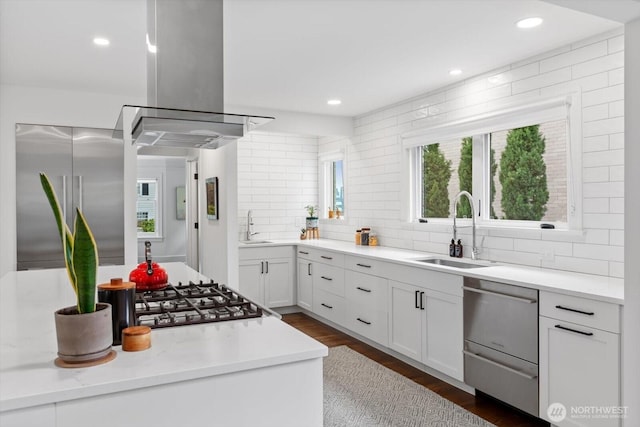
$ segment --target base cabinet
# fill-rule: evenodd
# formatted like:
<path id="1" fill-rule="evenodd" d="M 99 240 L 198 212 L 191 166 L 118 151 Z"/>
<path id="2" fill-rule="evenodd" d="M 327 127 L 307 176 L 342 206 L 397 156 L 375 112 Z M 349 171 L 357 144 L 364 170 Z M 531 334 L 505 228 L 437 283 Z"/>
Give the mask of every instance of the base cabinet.
<path id="1" fill-rule="evenodd" d="M 311 260 L 301 259 L 299 258 L 297 262 L 297 305 L 308 310 L 313 310 L 313 276 L 312 270 L 313 266 Z"/>
<path id="2" fill-rule="evenodd" d="M 399 352 L 458 380 L 463 381 L 463 341 L 462 330 L 463 314 L 462 297 L 448 294 L 400 282 L 389 281 L 390 303 L 389 347 Z"/>
<path id="3" fill-rule="evenodd" d="M 549 292 L 541 291 L 539 303 L 539 326 L 540 416 L 555 425 L 565 427 L 617 427 L 621 425 L 620 359 L 621 307 L 617 304 Z"/>
<path id="4" fill-rule="evenodd" d="M 269 308 L 294 305 L 294 293 L 295 265 L 293 259 L 292 247 L 263 248 L 250 248 L 240 250 L 239 275 L 239 292 L 246 297 Z M 270 251 L 273 256 L 268 256 Z"/>

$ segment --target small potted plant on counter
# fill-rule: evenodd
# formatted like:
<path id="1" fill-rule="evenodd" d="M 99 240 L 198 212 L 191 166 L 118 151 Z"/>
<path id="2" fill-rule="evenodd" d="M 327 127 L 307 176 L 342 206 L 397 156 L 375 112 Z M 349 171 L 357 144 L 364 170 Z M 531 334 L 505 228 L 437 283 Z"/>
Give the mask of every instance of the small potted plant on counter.
<path id="1" fill-rule="evenodd" d="M 115 354 L 111 348 L 113 337 L 112 333 L 111 306 L 106 303 L 96 303 L 96 287 L 98 263 L 98 254 L 96 242 L 87 222 L 80 210 L 76 208 L 76 215 L 73 235 L 65 221 L 56 194 L 48 178 L 44 173 L 40 173 L 42 187 L 52 209 L 61 239 L 65 264 L 70 283 L 76 295 L 76 305 L 60 309 L 54 313 L 59 356 L 55 364 L 64 367 L 82 367 L 103 363 L 114 358 Z"/>
<path id="2" fill-rule="evenodd" d="M 308 215 L 306 218 L 306 229 L 309 229 L 318 228 L 318 218 L 316 215 L 316 211 L 319 207 L 312 205 L 308 205 L 304 207 L 307 211 Z"/>

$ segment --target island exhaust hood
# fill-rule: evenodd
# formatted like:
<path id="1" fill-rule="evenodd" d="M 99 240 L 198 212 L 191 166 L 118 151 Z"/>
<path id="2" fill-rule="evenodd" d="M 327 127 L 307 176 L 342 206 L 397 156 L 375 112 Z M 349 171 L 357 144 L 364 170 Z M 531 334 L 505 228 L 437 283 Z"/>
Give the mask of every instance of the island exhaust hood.
<path id="1" fill-rule="evenodd" d="M 223 46 L 223 0 L 147 0 L 147 106 L 123 105 L 114 132 L 114 137 L 123 138 L 124 121 L 132 117 L 131 132 L 133 144 L 144 146 L 214 149 L 240 138 L 247 132 L 274 119 L 270 117 L 224 113 Z"/>

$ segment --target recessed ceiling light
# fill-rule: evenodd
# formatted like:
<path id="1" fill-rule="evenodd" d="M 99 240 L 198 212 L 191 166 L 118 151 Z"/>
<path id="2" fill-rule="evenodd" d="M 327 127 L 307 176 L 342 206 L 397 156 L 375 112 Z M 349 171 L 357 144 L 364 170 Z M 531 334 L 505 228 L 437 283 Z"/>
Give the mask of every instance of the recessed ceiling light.
<path id="1" fill-rule="evenodd" d="M 342 104 L 341 103 L 341 100 L 337 99 L 331 99 L 327 101 L 328 106 L 329 105 L 333 105 L 333 106 Z"/>
<path id="2" fill-rule="evenodd" d="M 530 18 L 522 19 L 516 23 L 517 27 L 523 29 L 527 29 L 536 27 L 540 25 L 543 21 L 543 19 L 539 17 L 532 17 Z"/>
<path id="3" fill-rule="evenodd" d="M 449 71 L 449 75 L 453 76 L 457 76 L 463 73 L 461 69 L 453 69 Z"/>
<path id="4" fill-rule="evenodd" d="M 94 44 L 98 45 L 99 46 L 107 46 L 111 43 L 110 42 L 108 39 L 101 37 L 95 37 L 93 40 Z"/>

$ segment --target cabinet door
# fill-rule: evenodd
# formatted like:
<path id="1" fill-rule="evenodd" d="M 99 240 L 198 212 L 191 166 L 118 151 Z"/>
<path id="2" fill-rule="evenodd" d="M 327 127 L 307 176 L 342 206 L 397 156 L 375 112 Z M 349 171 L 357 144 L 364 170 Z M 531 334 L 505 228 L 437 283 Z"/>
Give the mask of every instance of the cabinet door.
<path id="1" fill-rule="evenodd" d="M 290 258 L 276 258 L 274 259 L 268 259 L 264 261 L 265 276 L 264 297 L 265 303 L 267 307 L 280 307 L 293 305 L 293 264 Z"/>
<path id="2" fill-rule="evenodd" d="M 599 427 L 620 426 L 619 418 L 601 418 L 602 415 L 589 416 L 584 413 L 594 407 L 604 410 L 620 405 L 619 378 L 619 335 L 568 322 L 540 316 L 540 417 L 550 421 L 547 411 L 549 405 L 560 402 L 566 409 L 566 417 L 561 421 L 552 421 L 557 426 L 590 426 Z M 572 408 L 576 413 L 572 415 Z"/>
<path id="3" fill-rule="evenodd" d="M 390 318 L 389 331 L 389 347 L 401 353 L 418 361 L 422 361 L 422 340 L 423 322 L 425 318 L 424 311 L 420 309 L 421 303 L 424 308 L 424 303 L 422 302 L 423 290 L 417 287 L 394 281 L 389 281 L 390 294 L 389 303 Z"/>
<path id="4" fill-rule="evenodd" d="M 463 381 L 463 313 L 462 298 L 455 296 L 431 290 L 425 290 L 425 296 L 426 330 L 423 339 L 423 363 L 458 380 Z"/>
<path id="5" fill-rule="evenodd" d="M 263 305 L 265 304 L 264 293 L 263 275 L 264 267 L 263 261 L 259 260 L 246 260 L 239 262 L 239 292 L 244 296 L 257 303 Z"/>
<path id="6" fill-rule="evenodd" d="M 313 266 L 310 261 L 300 259 L 298 260 L 297 279 L 297 303 L 299 306 L 308 310 L 312 310 L 313 304 L 312 296 L 313 292 L 313 279 L 312 272 Z"/>

